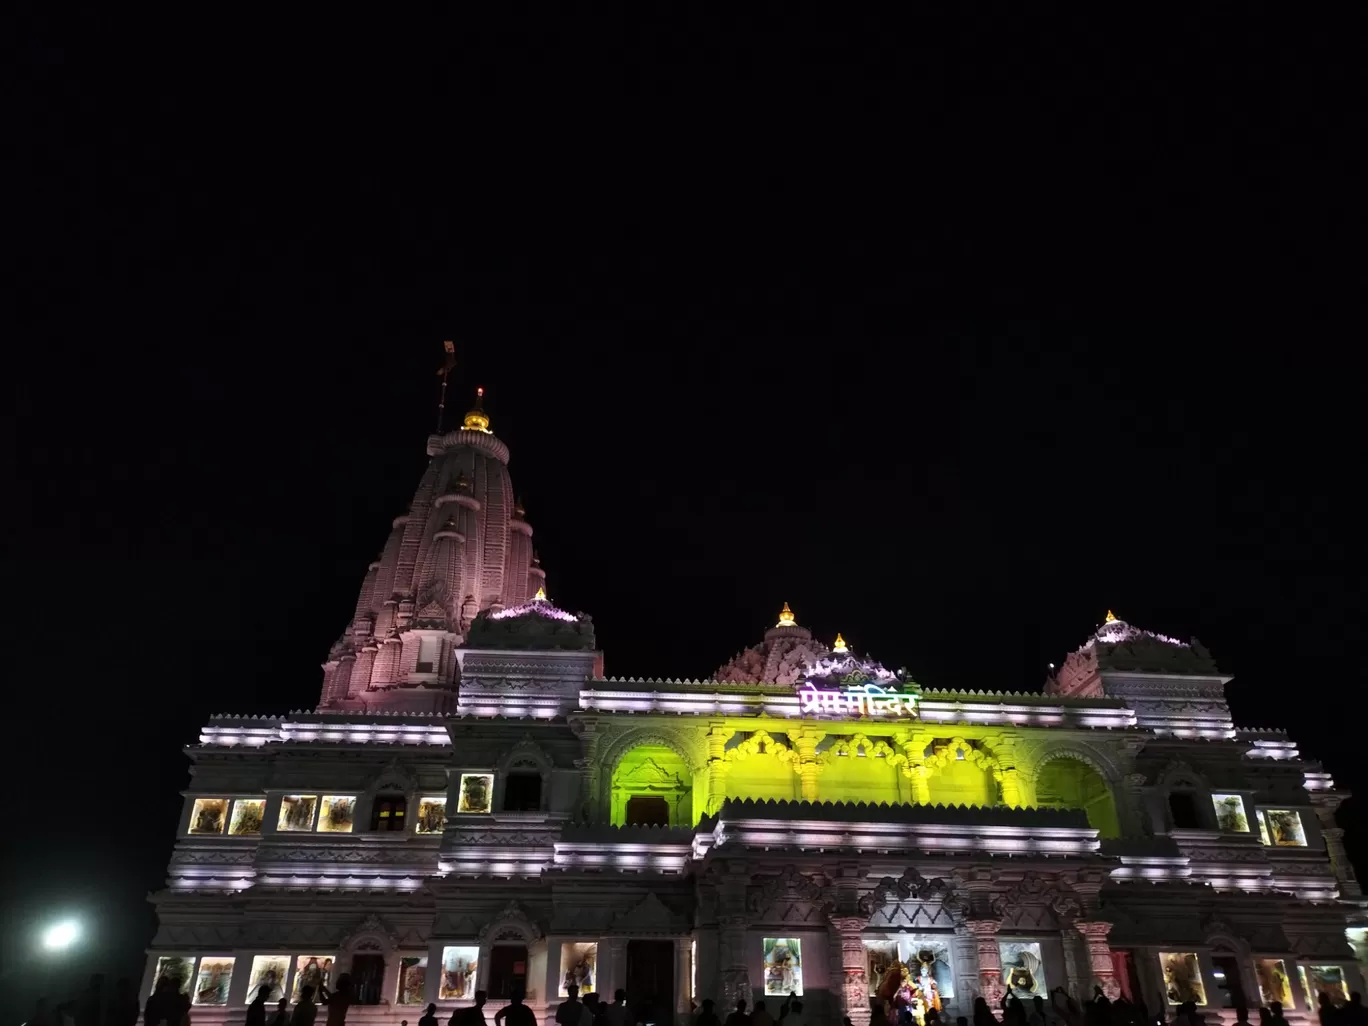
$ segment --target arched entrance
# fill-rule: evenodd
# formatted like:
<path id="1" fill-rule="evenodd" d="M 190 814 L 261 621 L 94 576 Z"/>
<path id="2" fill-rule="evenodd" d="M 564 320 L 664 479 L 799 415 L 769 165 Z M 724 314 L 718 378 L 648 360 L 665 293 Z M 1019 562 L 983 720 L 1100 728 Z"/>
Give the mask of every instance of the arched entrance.
<path id="1" fill-rule="evenodd" d="M 613 772 L 611 787 L 611 822 L 615 825 L 649 825 L 683 827 L 692 825 L 694 821 L 692 802 L 693 782 L 689 764 L 671 747 L 655 744 L 644 744 L 634 747 L 622 755 Z"/>
<path id="2" fill-rule="evenodd" d="M 1062 755 L 1047 762 L 1038 769 L 1035 785 L 1037 804 L 1048 807 L 1085 810 L 1090 825 L 1104 838 L 1120 837 L 1119 821 L 1113 796 L 1101 774 L 1087 762 L 1069 755 Z"/>

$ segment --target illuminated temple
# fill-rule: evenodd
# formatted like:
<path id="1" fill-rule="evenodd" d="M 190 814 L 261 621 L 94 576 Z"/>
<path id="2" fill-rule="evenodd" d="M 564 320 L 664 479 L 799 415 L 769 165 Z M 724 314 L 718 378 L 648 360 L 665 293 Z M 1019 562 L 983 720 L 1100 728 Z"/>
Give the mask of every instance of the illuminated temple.
<path id="1" fill-rule="evenodd" d="M 145 996 L 166 973 L 191 997 L 196 1023 L 243 1022 L 248 997 L 267 986 L 271 1001 L 350 972 L 359 1001 L 348 1022 L 399 1025 L 434 1000 L 443 1019 L 487 989 L 491 1016 L 515 986 L 548 1024 L 569 982 L 608 995 L 623 986 L 640 1022 L 687 1022 L 692 1001 L 779 1000 L 802 994 L 805 1022 L 866 1024 L 879 1000 L 921 1023 L 928 1008 L 971 1016 L 973 999 L 1103 991 L 1157 1007 L 1193 999 L 1212 1021 L 1234 1022 L 1233 1008 L 1281 1001 L 1293 1022 L 1308 1021 L 1317 995 L 1362 987 L 1368 913 L 1333 818 L 1345 793 L 1280 730 L 1235 726 L 1224 698 L 1225 677 L 1203 647 L 1132 626 L 1109 614 L 1038 693 L 933 690 L 805 627 L 789 607 L 708 680 L 605 678 L 592 618 L 555 606 L 508 473 L 509 453 L 478 402 L 459 429 L 428 438 L 428 469 L 364 577 L 351 619 L 327 655 L 318 708 L 286 715 L 213 717 L 187 751 L 192 769 L 143 983 Z"/>

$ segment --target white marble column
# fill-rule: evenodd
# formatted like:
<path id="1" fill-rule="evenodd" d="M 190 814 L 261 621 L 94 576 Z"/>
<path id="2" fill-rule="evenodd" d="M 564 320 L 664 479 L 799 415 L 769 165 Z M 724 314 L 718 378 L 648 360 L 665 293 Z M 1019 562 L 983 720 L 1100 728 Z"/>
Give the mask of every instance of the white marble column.
<path id="1" fill-rule="evenodd" d="M 675 1020 L 682 1026 L 688 1023 L 691 1011 L 692 937 L 685 936 L 675 939 L 676 962 L 675 977 L 676 975 L 675 987 L 676 998 L 675 1005 Z"/>

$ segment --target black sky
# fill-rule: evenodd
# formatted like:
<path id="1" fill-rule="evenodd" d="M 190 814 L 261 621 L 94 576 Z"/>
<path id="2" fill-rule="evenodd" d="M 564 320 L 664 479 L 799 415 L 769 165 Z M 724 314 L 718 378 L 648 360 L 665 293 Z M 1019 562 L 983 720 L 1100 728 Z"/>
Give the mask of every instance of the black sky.
<path id="1" fill-rule="evenodd" d="M 9 846 L 4 992 L 8 1002 L 33 975 L 28 929 L 60 906 L 80 910 L 97 932 L 81 966 L 137 973 L 152 925 L 143 894 L 161 885 L 196 730 L 211 712 L 280 712 L 316 702 L 322 657 L 350 614 L 359 580 L 422 473 L 443 338 L 457 340 L 456 408 L 482 383 L 558 603 L 594 614 L 610 674 L 702 676 L 760 635 L 784 600 L 823 637 L 835 633 L 930 686 L 1029 689 L 1112 608 L 1132 623 L 1205 642 L 1234 680 L 1229 695 L 1240 723 L 1285 727 L 1347 787 L 1368 791 L 1362 760 L 1362 340 L 1365 335 L 1361 26 L 1202 5 L 1171 20 L 1157 10 L 1100 24 L 997 10 L 883 22 L 637 9 L 630 17 L 527 18 L 496 25 L 374 11 L 362 22 L 213 21 L 202 11 L 132 23 L 110 10 L 27 16 L 15 107 L 23 184 L 10 192 L 18 315 L 13 346 L 11 725 L 18 844 Z M 1351 805 L 1341 815 L 1361 865 L 1368 838 Z"/>

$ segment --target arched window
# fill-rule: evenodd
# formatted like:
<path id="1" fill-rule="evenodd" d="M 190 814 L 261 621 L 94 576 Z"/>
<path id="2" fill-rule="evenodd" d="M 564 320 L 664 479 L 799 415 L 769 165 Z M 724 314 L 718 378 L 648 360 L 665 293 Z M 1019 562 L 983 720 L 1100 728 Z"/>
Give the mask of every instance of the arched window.
<path id="1" fill-rule="evenodd" d="M 1168 797 L 1169 809 L 1173 827 L 1180 829 L 1201 829 L 1203 825 L 1196 797 L 1192 791 L 1171 791 Z"/>

